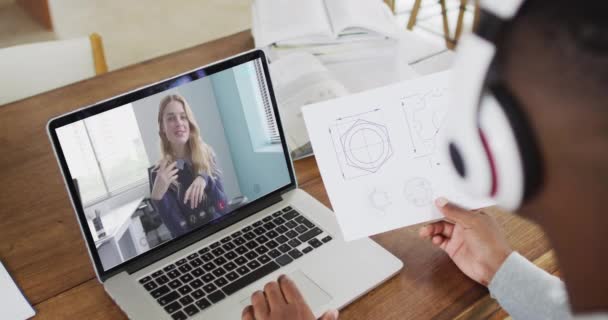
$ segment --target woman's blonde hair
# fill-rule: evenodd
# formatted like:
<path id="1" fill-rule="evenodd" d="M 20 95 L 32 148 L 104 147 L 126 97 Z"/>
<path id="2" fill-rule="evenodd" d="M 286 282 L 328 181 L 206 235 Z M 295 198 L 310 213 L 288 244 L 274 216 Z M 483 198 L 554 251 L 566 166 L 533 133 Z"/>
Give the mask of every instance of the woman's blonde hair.
<path id="1" fill-rule="evenodd" d="M 215 162 L 215 154 L 211 147 L 202 140 L 199 127 L 194 117 L 191 109 L 185 98 L 177 94 L 171 94 L 162 99 L 160 103 L 158 115 L 159 134 L 161 142 L 161 151 L 162 157 L 171 163 L 176 160 L 170 143 L 166 136 L 163 124 L 163 117 L 166 106 L 173 101 L 181 103 L 184 109 L 189 125 L 189 134 L 186 151 L 191 161 L 195 174 L 204 174 L 211 178 L 216 178 L 220 173 Z"/>

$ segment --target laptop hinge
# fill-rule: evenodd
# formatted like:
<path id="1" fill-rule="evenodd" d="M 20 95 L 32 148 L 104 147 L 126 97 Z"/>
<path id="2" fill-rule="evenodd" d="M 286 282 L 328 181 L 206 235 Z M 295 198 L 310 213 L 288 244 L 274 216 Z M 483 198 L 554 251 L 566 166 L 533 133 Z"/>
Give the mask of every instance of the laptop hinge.
<path id="1" fill-rule="evenodd" d="M 204 227 L 201 230 L 193 232 L 179 239 L 166 244 L 145 253 L 127 266 L 126 265 L 124 270 L 131 274 L 136 272 L 148 266 L 153 263 L 166 257 L 176 252 L 224 229 L 283 200 L 281 194 L 277 193 L 258 200 L 245 207 L 237 209 L 235 212 L 230 213 L 228 217 L 224 218 L 220 222 L 210 226 Z"/>

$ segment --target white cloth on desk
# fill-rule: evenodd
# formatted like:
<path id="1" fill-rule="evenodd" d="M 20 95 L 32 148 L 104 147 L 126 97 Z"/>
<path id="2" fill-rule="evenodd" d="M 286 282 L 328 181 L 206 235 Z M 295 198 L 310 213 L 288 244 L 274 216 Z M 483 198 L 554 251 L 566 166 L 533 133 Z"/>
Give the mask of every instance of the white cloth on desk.
<path id="1" fill-rule="evenodd" d="M 564 283 L 558 278 L 548 273 L 517 253 L 513 251 L 501 266 L 488 286 L 491 295 L 510 315 L 514 319 L 578 319 L 593 320 L 608 319 L 608 313 L 600 313 L 577 315 L 572 315 Z"/>

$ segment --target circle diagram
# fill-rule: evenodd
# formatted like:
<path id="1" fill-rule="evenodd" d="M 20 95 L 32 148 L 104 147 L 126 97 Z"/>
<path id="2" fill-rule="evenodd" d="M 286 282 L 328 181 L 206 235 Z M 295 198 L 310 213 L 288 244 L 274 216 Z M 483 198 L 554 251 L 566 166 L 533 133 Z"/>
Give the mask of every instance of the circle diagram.
<path id="1" fill-rule="evenodd" d="M 430 182 L 426 179 L 420 177 L 416 177 L 409 180 L 405 182 L 404 194 L 405 198 L 413 205 L 420 207 L 430 205 L 432 201 L 433 190 Z"/>
<path id="2" fill-rule="evenodd" d="M 378 124 L 362 120 L 357 120 L 341 138 L 342 147 L 345 155 L 347 164 L 353 167 L 371 172 L 375 172 L 389 159 L 392 154 L 388 133 L 386 127 Z"/>

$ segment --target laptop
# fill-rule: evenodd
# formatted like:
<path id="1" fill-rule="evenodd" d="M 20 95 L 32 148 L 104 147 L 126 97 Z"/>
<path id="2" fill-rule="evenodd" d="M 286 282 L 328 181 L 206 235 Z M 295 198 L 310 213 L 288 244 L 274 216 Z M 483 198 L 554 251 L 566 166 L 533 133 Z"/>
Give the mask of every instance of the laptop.
<path id="1" fill-rule="evenodd" d="M 240 319 L 243 308 L 249 304 L 251 294 L 282 274 L 289 275 L 296 283 L 317 317 L 330 308 L 340 309 L 399 272 L 403 263 L 369 238 L 348 242 L 343 241 L 334 214 L 317 200 L 298 187 L 270 78 L 266 59 L 262 51 L 254 50 L 167 79 L 52 119 L 46 127 L 97 276 L 107 292 L 130 319 Z"/>

